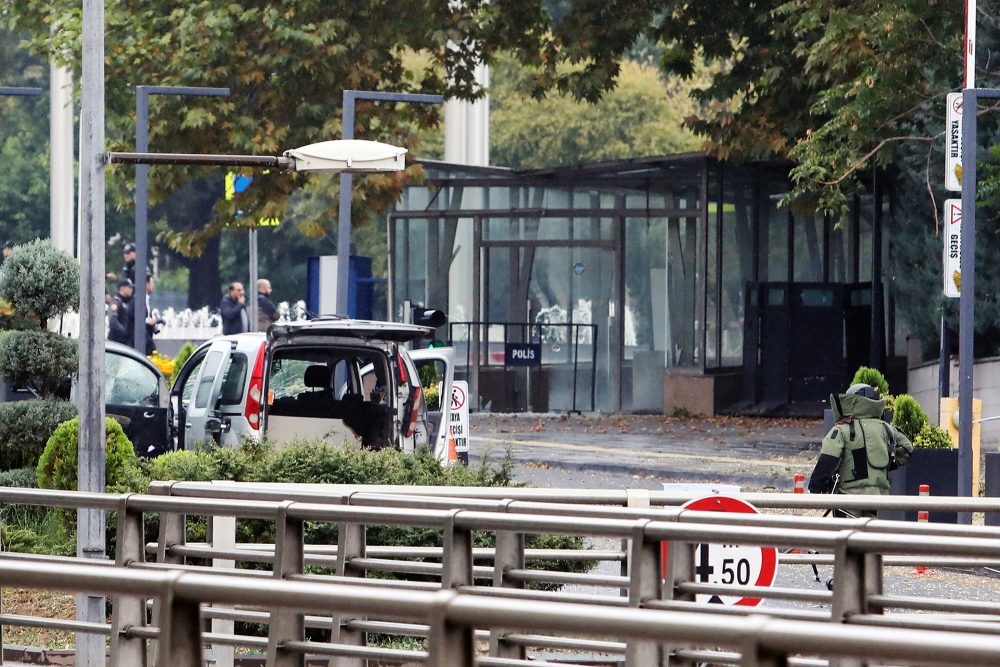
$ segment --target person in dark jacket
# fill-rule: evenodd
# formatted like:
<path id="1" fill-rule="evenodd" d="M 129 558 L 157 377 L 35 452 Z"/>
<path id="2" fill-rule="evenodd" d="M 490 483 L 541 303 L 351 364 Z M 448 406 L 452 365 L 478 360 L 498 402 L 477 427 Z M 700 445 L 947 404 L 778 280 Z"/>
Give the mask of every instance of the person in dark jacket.
<path id="1" fill-rule="evenodd" d="M 278 321 L 279 315 L 277 307 L 269 298 L 272 292 L 272 288 L 268 279 L 258 279 L 257 284 L 257 303 L 258 307 L 257 316 L 257 331 L 262 332 L 266 332 L 268 327 L 273 323 Z"/>
<path id="2" fill-rule="evenodd" d="M 118 283 L 118 294 L 111 301 L 108 314 L 109 326 L 108 339 L 134 348 L 134 285 L 129 279 L 120 279 Z"/>
<path id="3" fill-rule="evenodd" d="M 880 398 L 878 391 L 866 384 L 854 384 L 843 394 L 831 395 L 831 405 L 836 423 L 821 443 L 821 451 L 808 485 L 810 493 L 831 493 L 873 495 L 885 495 L 890 492 L 888 471 L 906 463 L 914 446 L 906 435 L 883 419 L 887 401 Z M 876 517 L 875 511 L 850 512 L 857 516 Z M 844 516 L 846 512 L 838 510 L 837 516 Z"/>
<path id="4" fill-rule="evenodd" d="M 241 333 L 249 331 L 249 320 L 245 305 L 245 296 L 243 284 L 234 281 L 229 287 L 228 293 L 220 303 L 219 309 L 222 322 L 222 334 L 225 335 Z"/>

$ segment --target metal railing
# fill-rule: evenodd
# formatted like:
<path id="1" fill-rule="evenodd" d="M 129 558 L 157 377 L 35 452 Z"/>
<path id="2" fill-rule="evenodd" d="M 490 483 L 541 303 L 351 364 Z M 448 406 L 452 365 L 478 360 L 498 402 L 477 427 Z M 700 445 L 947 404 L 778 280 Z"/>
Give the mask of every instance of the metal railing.
<path id="1" fill-rule="evenodd" d="M 696 512 L 673 507 L 643 508 L 577 506 L 547 502 L 407 496 L 381 493 L 316 494 L 316 489 L 297 489 L 296 498 L 323 502 L 280 501 L 258 497 L 291 492 L 281 489 L 183 483 L 154 485 L 160 495 L 109 495 L 0 488 L 0 502 L 63 507 L 83 506 L 118 511 L 117 568 L 99 567 L 113 578 L 120 569 L 197 573 L 210 570 L 185 559 L 228 559 L 272 565 L 271 572 L 232 571 L 229 575 L 212 574 L 243 588 L 279 579 L 310 585 L 342 585 L 403 594 L 453 589 L 465 595 L 517 604 L 552 603 L 600 607 L 599 617 L 622 607 L 664 611 L 707 612 L 711 615 L 765 613 L 774 618 L 921 629 L 939 629 L 996 634 L 1000 602 L 888 596 L 883 589 L 883 567 L 895 563 L 995 564 L 1000 562 L 1000 529 L 859 519 L 851 520 L 781 515 L 742 515 Z M 693 554 L 697 544 L 720 542 L 820 550 L 827 553 L 838 583 L 834 591 L 721 586 L 696 582 Z M 345 610 L 334 619 L 284 614 L 270 624 L 269 633 L 280 646 L 289 637 L 298 642 L 307 626 L 334 628 L 332 643 L 345 659 L 400 657 L 399 650 L 365 646 L 366 632 L 435 637 L 433 626 L 400 621 L 398 613 L 375 619 L 377 609 Z M 533 558 L 560 559 L 562 553 L 524 548 L 524 535 L 541 533 L 624 539 L 626 548 L 593 553 L 592 558 L 628 562 L 621 575 L 537 571 L 525 565 Z M 643 665 L 650 649 L 645 643 L 597 642 L 541 636 L 535 624 L 531 633 L 519 632 L 508 623 L 491 636 L 491 655 L 498 660 L 525 660 L 526 648 L 558 645 L 563 648 L 624 652 L 630 665 Z M 276 545 L 187 544 L 186 515 L 274 521 Z M 440 529 L 443 548 L 369 547 L 365 527 L 378 524 Z M 831 609 L 744 609 L 695 604 L 697 594 L 737 595 L 831 605 Z M 112 628 L 130 627 L 145 641 L 156 637 L 146 629 L 146 590 L 117 598 Z M 304 544 L 304 525 L 313 522 L 337 523 L 337 546 Z M 239 609 L 205 609 L 207 618 L 264 622 L 269 618 L 265 610 Z M 614 594 L 530 590 L 528 585 L 540 582 L 611 588 Z M 922 508 L 932 499 L 944 508 L 998 505 L 994 499 L 908 498 Z M 210 632 L 205 639 L 216 645 L 265 646 L 264 638 Z M 156 544 L 146 545 L 141 526 L 146 513 L 159 513 L 160 533 Z M 363 579 L 370 572 L 429 575 L 434 581 Z M 495 532 L 496 549 L 473 549 L 473 531 Z M 74 559 L 49 559 L 40 564 L 61 571 Z M 725 654 L 702 648 L 700 658 L 725 662 Z M 51 627 L 88 631 L 74 622 L 61 621 Z M 885 614 L 891 609 L 932 611 L 925 614 Z M 335 574 L 306 573 L 307 566 L 326 567 Z M 587 552 L 574 550 L 566 559 L 586 559 Z M 660 544 L 670 542 L 666 563 L 662 562 Z M 157 563 L 144 563 L 147 549 L 157 554 Z M 492 568 L 476 564 L 477 559 L 493 559 Z M 414 557 L 441 559 L 437 562 L 413 562 Z M 201 492 L 221 497 L 181 497 Z M 2 621 L 17 625 L 22 619 L 3 617 Z M 666 567 L 667 585 L 662 584 L 661 567 Z"/>
<path id="2" fill-rule="evenodd" d="M 641 665 L 659 664 L 662 644 L 705 644 L 733 650 L 743 665 L 788 665 L 788 656 L 798 654 L 892 660 L 894 664 L 996 665 L 1000 660 L 1000 644 L 994 638 L 971 633 L 898 629 L 890 634 L 867 628 L 760 617 L 747 621 L 697 613 L 640 609 L 608 609 L 591 605 L 489 598 L 450 591 L 412 592 L 312 582 L 299 582 L 177 572 L 143 572 L 82 565 L 70 568 L 35 562 L 0 562 L 0 579 L 31 589 L 64 590 L 155 598 L 161 609 L 159 626 L 132 625 L 117 611 L 111 622 L 101 633 L 112 635 L 112 665 L 145 665 L 145 640 L 157 639 L 157 664 L 184 667 L 202 666 L 202 644 L 211 638 L 201 630 L 201 605 L 209 602 L 272 609 L 268 647 L 269 665 L 302 665 L 306 654 L 359 657 L 382 657 L 439 667 L 542 665 L 551 663 L 475 657 L 476 629 L 627 639 L 646 649 Z M 427 625 L 427 651 L 349 651 L 337 644 L 279 635 L 274 629 L 309 614 L 339 614 L 382 614 Z"/>

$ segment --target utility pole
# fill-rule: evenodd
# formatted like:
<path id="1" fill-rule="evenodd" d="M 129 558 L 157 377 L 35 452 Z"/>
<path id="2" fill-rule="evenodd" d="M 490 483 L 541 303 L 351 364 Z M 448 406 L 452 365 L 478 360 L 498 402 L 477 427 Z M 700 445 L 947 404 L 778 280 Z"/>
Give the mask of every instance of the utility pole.
<path id="1" fill-rule="evenodd" d="M 105 318 L 105 163 L 104 0 L 83 0 L 82 98 L 80 162 L 81 207 L 80 212 L 80 312 L 78 402 L 79 425 L 78 486 L 80 491 L 100 493 L 105 492 L 105 353 L 104 340 Z M 105 516 L 103 510 L 79 509 L 77 519 L 77 556 L 104 560 L 105 556 Z M 102 635 L 77 632 L 76 666 L 103 667 L 105 660 L 105 641 Z M 77 620 L 102 624 L 105 620 L 105 597 L 77 594 Z"/>

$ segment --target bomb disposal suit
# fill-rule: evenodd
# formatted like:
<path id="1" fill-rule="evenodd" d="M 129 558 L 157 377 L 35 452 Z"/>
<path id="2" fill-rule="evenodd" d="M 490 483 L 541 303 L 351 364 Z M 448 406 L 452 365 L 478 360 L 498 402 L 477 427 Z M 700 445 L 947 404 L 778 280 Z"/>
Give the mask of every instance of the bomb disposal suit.
<path id="1" fill-rule="evenodd" d="M 823 439 L 820 455 L 809 482 L 810 493 L 837 493 L 867 495 L 889 494 L 888 471 L 906 463 L 914 446 L 906 435 L 883 419 L 887 401 L 880 398 L 878 392 L 868 385 L 859 384 L 851 386 L 846 393 L 831 395 L 831 406 L 837 423 Z M 874 511 L 859 512 L 864 516 L 876 516 Z"/>

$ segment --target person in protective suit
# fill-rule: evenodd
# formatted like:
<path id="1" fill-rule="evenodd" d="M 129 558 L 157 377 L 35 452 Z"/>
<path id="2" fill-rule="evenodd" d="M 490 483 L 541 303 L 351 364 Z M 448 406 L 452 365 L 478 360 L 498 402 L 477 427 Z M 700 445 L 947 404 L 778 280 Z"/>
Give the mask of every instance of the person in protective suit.
<path id="1" fill-rule="evenodd" d="M 831 395 L 831 406 L 837 423 L 823 439 L 819 457 L 811 476 L 808 487 L 811 493 L 835 493 L 869 495 L 883 495 L 889 493 L 888 471 L 906 463 L 914 446 L 906 435 L 886 421 L 884 417 L 887 401 L 881 398 L 877 390 L 866 384 L 854 384 L 843 394 Z M 876 511 L 852 512 L 852 516 L 876 517 Z M 834 516 L 846 516 L 845 511 L 837 511 Z"/>

